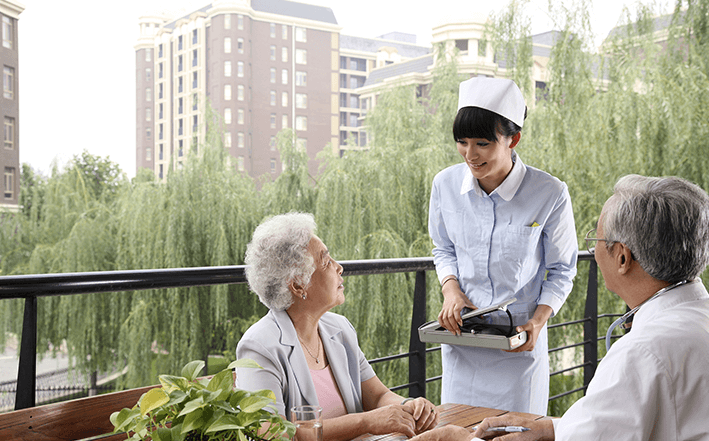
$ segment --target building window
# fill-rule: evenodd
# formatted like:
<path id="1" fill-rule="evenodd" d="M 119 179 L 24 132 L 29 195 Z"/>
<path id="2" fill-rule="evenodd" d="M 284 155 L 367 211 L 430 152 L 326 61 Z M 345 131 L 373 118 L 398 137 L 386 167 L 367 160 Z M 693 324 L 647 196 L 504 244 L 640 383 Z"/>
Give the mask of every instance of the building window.
<path id="1" fill-rule="evenodd" d="M 296 149 L 301 152 L 303 152 L 307 151 L 307 139 L 303 138 L 297 138 L 296 143 Z"/>
<path id="2" fill-rule="evenodd" d="M 363 86 L 366 78 L 362 76 L 350 76 L 350 87 L 351 89 L 355 89 L 359 88 Z"/>
<path id="3" fill-rule="evenodd" d="M 281 81 L 283 85 L 287 85 L 288 83 L 288 70 L 286 69 L 282 69 Z"/>
<path id="4" fill-rule="evenodd" d="M 163 119 L 163 103 L 160 103 L 158 109 L 159 110 L 158 117 L 159 120 Z"/>
<path id="5" fill-rule="evenodd" d="M 295 104 L 296 108 L 302 109 L 306 109 L 307 107 L 307 94 L 301 93 L 296 93 L 295 96 L 296 101 Z"/>
<path id="6" fill-rule="evenodd" d="M 179 140 L 178 143 L 178 157 L 182 157 L 184 154 L 184 150 L 183 148 L 184 144 L 183 140 Z"/>
<path id="7" fill-rule="evenodd" d="M 237 16 L 237 24 L 238 30 L 243 30 L 244 28 L 244 16 L 240 14 L 238 15 Z"/>
<path id="8" fill-rule="evenodd" d="M 7 199 L 12 199 L 14 195 L 15 169 L 10 167 L 5 167 L 4 176 L 4 197 Z"/>
<path id="9" fill-rule="evenodd" d="M 150 68 L 146 68 L 145 72 L 146 76 L 146 81 L 149 82 L 151 81 L 151 70 Z"/>
<path id="10" fill-rule="evenodd" d="M 244 148 L 245 139 L 244 134 L 243 132 L 238 132 L 237 135 L 237 147 L 240 148 Z"/>
<path id="11" fill-rule="evenodd" d="M 159 164 L 159 171 L 158 175 L 159 179 L 163 179 L 163 164 Z"/>
<path id="12" fill-rule="evenodd" d="M 178 67 L 177 71 L 180 72 L 182 72 L 183 68 L 183 57 L 184 56 L 180 55 L 178 57 Z"/>
<path id="13" fill-rule="evenodd" d="M 158 158 L 159 160 L 163 160 L 164 159 L 163 152 L 164 154 L 164 149 L 163 144 L 160 144 L 159 147 L 159 153 Z"/>
<path id="14" fill-rule="evenodd" d="M 281 125 L 282 129 L 288 128 L 288 116 L 287 114 L 283 114 L 282 117 Z"/>
<path id="15" fill-rule="evenodd" d="M 178 98 L 178 114 L 183 114 L 183 98 Z"/>
<path id="16" fill-rule="evenodd" d="M 455 40 L 455 45 L 457 49 L 461 52 L 467 52 L 468 50 L 468 40 L 466 39 L 458 39 L 460 40 Z"/>
<path id="17" fill-rule="evenodd" d="M 2 33 L 3 47 L 10 49 L 14 48 L 13 47 L 13 30 L 12 21 L 9 17 L 3 16 L 2 19 Z"/>
<path id="18" fill-rule="evenodd" d="M 178 36 L 178 51 L 181 51 L 183 48 L 183 36 L 179 35 L 181 36 Z"/>
<path id="19" fill-rule="evenodd" d="M 149 127 L 147 128 L 146 129 L 146 138 L 147 140 L 151 140 L 152 132 L 150 127 Z"/>
<path id="20" fill-rule="evenodd" d="M 158 49 L 158 58 L 162 58 L 163 56 L 163 44 L 159 44 Z"/>
<path id="21" fill-rule="evenodd" d="M 276 36 L 276 27 L 275 23 L 270 23 L 270 36 L 271 38 L 275 38 Z"/>
<path id="22" fill-rule="evenodd" d="M 244 86 L 242 85 L 238 85 L 237 88 L 237 100 L 240 101 L 244 101 Z"/>
<path id="23" fill-rule="evenodd" d="M 237 77 L 244 77 L 244 62 L 242 61 L 238 61 L 237 64 Z"/>
<path id="24" fill-rule="evenodd" d="M 276 115 L 275 113 L 271 113 L 270 116 L 270 128 L 272 129 L 276 129 Z"/>
<path id="25" fill-rule="evenodd" d="M 243 109 L 239 108 L 238 110 L 237 108 L 237 123 L 243 125 L 244 123 L 245 114 Z"/>
<path id="26" fill-rule="evenodd" d="M 366 71 L 366 60 L 357 58 L 351 58 L 350 61 L 350 70 L 365 71 Z"/>
<path id="27" fill-rule="evenodd" d="M 225 61 L 224 64 L 224 76 L 227 77 L 231 77 L 232 73 L 232 68 L 231 61 Z"/>
<path id="28" fill-rule="evenodd" d="M 178 77 L 178 93 L 182 93 L 184 89 L 184 87 L 183 76 L 179 76 L 181 77 Z"/>
<path id="29" fill-rule="evenodd" d="M 358 119 L 359 115 L 354 113 L 351 113 L 349 116 L 349 126 L 352 127 L 358 127 Z"/>
<path id="30" fill-rule="evenodd" d="M 181 118 L 179 119 L 178 120 L 178 136 L 182 136 L 184 133 L 184 120 L 185 119 Z"/>
<path id="31" fill-rule="evenodd" d="M 192 66 L 195 67 L 198 65 L 198 50 L 194 48 L 193 53 Z"/>
<path id="32" fill-rule="evenodd" d="M 359 97 L 356 95 L 351 95 L 350 98 L 350 106 L 348 107 L 352 108 L 359 109 Z"/>
<path id="33" fill-rule="evenodd" d="M 163 83 L 159 83 L 159 91 L 158 98 L 161 99 L 163 98 Z"/>
<path id="34" fill-rule="evenodd" d="M 163 78 L 163 64 L 161 61 L 158 65 L 158 77 L 159 79 Z"/>
<path id="35" fill-rule="evenodd" d="M 347 120 L 347 113 L 345 112 L 340 112 L 340 126 L 346 126 Z"/>
<path id="36" fill-rule="evenodd" d="M 231 38 L 229 37 L 225 37 L 224 40 L 224 53 L 231 53 Z"/>
<path id="37" fill-rule="evenodd" d="M 270 68 L 270 82 L 274 84 L 276 83 L 276 68 Z"/>
<path id="38" fill-rule="evenodd" d="M 282 25 L 282 30 L 281 35 L 282 33 L 282 38 L 283 40 L 287 40 L 288 36 L 288 26 L 286 25 Z"/>
<path id="39" fill-rule="evenodd" d="M 244 171 L 244 157 L 243 155 L 239 155 L 237 159 L 237 170 L 240 171 Z"/>
<path id="40" fill-rule="evenodd" d="M 152 89 L 150 88 L 146 88 L 146 93 L 145 98 L 147 102 L 153 101 L 152 100 Z M 6 99 L 7 98 L 7 94 L 5 94 Z"/>
<path id="41" fill-rule="evenodd" d="M 151 48 L 147 48 L 145 54 L 145 61 L 147 62 L 151 62 L 152 60 L 152 50 Z"/>
<path id="42" fill-rule="evenodd" d="M 197 93 L 193 93 L 193 104 L 192 108 L 193 110 L 197 110 L 198 104 L 198 95 Z"/>
<path id="43" fill-rule="evenodd" d="M 282 47 L 281 56 L 282 62 L 288 62 L 288 48 L 286 47 Z"/>
<path id="44" fill-rule="evenodd" d="M 232 136 L 230 132 L 226 132 L 224 135 L 224 147 L 227 148 L 231 148 L 232 144 Z"/>
<path id="45" fill-rule="evenodd" d="M 243 38 L 238 38 L 237 41 L 237 49 L 239 54 L 243 54 L 244 52 L 244 42 Z M 275 57 L 275 52 L 274 55 Z"/>
<path id="46" fill-rule="evenodd" d="M 276 150 L 276 138 L 275 136 L 271 136 L 270 138 L 270 142 L 269 144 L 271 152 Z"/>
<path id="47" fill-rule="evenodd" d="M 198 72 L 193 72 L 192 87 L 194 89 L 196 89 L 198 86 Z"/>
<path id="48" fill-rule="evenodd" d="M 193 117 L 193 121 L 192 132 L 195 133 L 198 131 L 198 125 L 199 121 L 198 119 L 198 115 L 194 115 Z"/>
<path id="49" fill-rule="evenodd" d="M 4 66 L 3 73 L 3 94 L 4 98 L 9 99 L 14 99 L 14 81 L 15 71 L 13 67 Z"/>
<path id="50" fill-rule="evenodd" d="M 276 160 L 273 158 L 271 158 L 270 163 L 270 169 L 271 173 L 275 173 L 276 171 Z"/>
<path id="51" fill-rule="evenodd" d="M 306 28 L 300 27 L 296 27 L 295 30 L 295 40 L 298 42 L 307 42 L 307 39 Z"/>
<path id="52" fill-rule="evenodd" d="M 14 143 L 15 135 L 15 119 L 10 117 L 4 117 L 4 148 L 6 149 L 13 150 L 15 142 Z"/>
<path id="53" fill-rule="evenodd" d="M 229 14 L 225 14 L 224 17 L 224 29 L 226 30 L 231 29 L 231 15 Z"/>
<path id="54" fill-rule="evenodd" d="M 159 124 L 159 140 L 162 140 L 164 137 L 164 126 L 161 122 L 161 124 Z"/>
<path id="55" fill-rule="evenodd" d="M 307 131 L 307 117 L 305 116 L 297 116 L 296 119 L 295 123 L 295 127 L 297 131 Z"/>
<path id="56" fill-rule="evenodd" d="M 232 120 L 232 113 L 230 108 L 226 108 L 225 110 L 224 108 L 224 123 L 227 124 L 231 124 Z"/>
<path id="57" fill-rule="evenodd" d="M 276 104 L 276 91 L 271 90 L 270 93 L 270 104 L 271 106 L 275 106 Z"/>
<path id="58" fill-rule="evenodd" d="M 347 58 L 343 56 L 341 56 L 340 59 L 340 69 L 347 69 Z"/>
<path id="59" fill-rule="evenodd" d="M 340 107 L 347 107 L 347 94 L 345 93 L 340 93 Z"/>
<path id="60" fill-rule="evenodd" d="M 286 91 L 282 92 L 281 101 L 282 108 L 283 107 L 287 107 L 288 105 L 288 92 L 284 92 Z"/>
<path id="61" fill-rule="evenodd" d="M 304 49 L 296 49 L 295 54 L 295 62 L 298 64 L 303 64 L 303 65 L 307 64 L 307 51 Z"/>
<path id="62" fill-rule="evenodd" d="M 196 29 L 195 28 L 192 32 L 192 44 L 194 45 L 198 44 L 198 30 Z"/>
<path id="63" fill-rule="evenodd" d="M 347 88 L 347 75 L 345 74 L 340 74 L 340 88 Z"/>
<path id="64" fill-rule="evenodd" d="M 232 98 L 232 89 L 231 85 L 224 85 L 224 100 L 226 101 L 230 101 Z"/>
<path id="65" fill-rule="evenodd" d="M 276 47 L 275 45 L 271 45 L 270 48 L 270 59 L 271 61 L 275 61 L 276 59 Z"/>
<path id="66" fill-rule="evenodd" d="M 152 109 L 150 108 L 146 108 L 145 114 L 146 116 L 145 120 L 147 121 L 151 121 L 152 117 Z"/>
<path id="67" fill-rule="evenodd" d="M 146 155 L 145 159 L 148 161 L 151 161 L 152 159 L 152 152 L 151 147 L 146 147 Z"/>
<path id="68" fill-rule="evenodd" d="M 296 86 L 307 86 L 307 73 L 303 71 L 296 71 L 296 75 L 295 79 L 296 83 Z"/>

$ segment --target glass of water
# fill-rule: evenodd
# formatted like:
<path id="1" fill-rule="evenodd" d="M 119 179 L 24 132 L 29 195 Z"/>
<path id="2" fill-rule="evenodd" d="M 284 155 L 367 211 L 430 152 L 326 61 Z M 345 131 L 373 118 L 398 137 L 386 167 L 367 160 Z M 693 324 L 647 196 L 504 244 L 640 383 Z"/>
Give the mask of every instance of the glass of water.
<path id="1" fill-rule="evenodd" d="M 295 437 L 295 441 L 322 441 L 322 408 L 318 406 L 304 405 L 299 406 L 295 406 L 291 408 L 291 420 L 295 425 L 297 429 Z"/>

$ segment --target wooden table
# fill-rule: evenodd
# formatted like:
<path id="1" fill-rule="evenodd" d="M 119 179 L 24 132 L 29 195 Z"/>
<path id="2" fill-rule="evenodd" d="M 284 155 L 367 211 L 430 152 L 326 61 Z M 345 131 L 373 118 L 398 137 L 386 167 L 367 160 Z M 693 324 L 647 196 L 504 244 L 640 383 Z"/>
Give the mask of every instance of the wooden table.
<path id="1" fill-rule="evenodd" d="M 463 427 L 471 431 L 473 427 L 481 422 L 484 418 L 505 415 L 511 415 L 520 416 L 533 419 L 541 419 L 546 417 L 540 415 L 507 411 L 481 407 L 477 407 L 460 404 L 443 404 L 436 407 L 439 413 L 439 423 L 437 427 L 453 424 Z M 401 441 L 409 439 L 403 435 L 395 433 L 396 434 L 362 436 L 354 439 L 358 441 Z"/>

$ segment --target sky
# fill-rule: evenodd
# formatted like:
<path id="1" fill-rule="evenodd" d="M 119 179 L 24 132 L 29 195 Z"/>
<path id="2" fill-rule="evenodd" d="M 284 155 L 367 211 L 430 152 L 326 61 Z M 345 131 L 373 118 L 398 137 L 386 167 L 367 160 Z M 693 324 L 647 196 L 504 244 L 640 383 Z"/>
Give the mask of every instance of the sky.
<path id="1" fill-rule="evenodd" d="M 119 1 L 75 0 L 17 0 L 26 7 L 19 20 L 19 84 L 20 116 L 19 126 L 20 163 L 27 163 L 44 175 L 49 175 L 54 164 L 61 167 L 84 150 L 116 162 L 129 177 L 135 176 L 135 51 L 133 47 L 138 37 L 138 17 L 155 12 L 189 13 L 212 2 L 208 0 L 126 0 Z M 507 3 L 484 0 L 440 0 L 418 3 L 426 5 L 435 4 L 435 8 L 401 7 L 403 0 L 301 0 L 299 2 L 331 7 L 343 34 L 371 38 L 395 31 L 416 34 L 418 44 L 429 45 L 432 27 L 453 18 L 468 18 L 500 11 Z M 592 0 L 591 23 L 597 46 L 618 22 L 624 6 L 634 10 L 637 0 Z M 563 4 L 562 0 L 529 0 L 525 9 L 532 20 L 532 33 L 544 32 L 555 28 L 547 13 L 549 1 L 557 6 Z M 660 5 L 660 10 L 667 11 L 667 6 Z"/>

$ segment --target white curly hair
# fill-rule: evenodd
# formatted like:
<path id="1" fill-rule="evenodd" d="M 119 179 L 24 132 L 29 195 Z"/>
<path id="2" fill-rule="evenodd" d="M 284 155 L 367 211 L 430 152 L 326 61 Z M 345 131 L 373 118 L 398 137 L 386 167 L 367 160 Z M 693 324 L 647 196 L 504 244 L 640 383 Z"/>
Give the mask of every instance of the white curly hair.
<path id="1" fill-rule="evenodd" d="M 294 281 L 303 286 L 307 286 L 315 269 L 315 262 L 308 250 L 309 241 L 314 237 L 316 226 L 313 215 L 309 213 L 292 212 L 287 214 L 277 215 L 266 219 L 255 229 L 252 240 L 247 246 L 245 262 L 248 266 L 245 271 L 250 289 L 259 296 L 260 301 L 271 310 L 281 311 L 287 309 L 293 302 L 293 297 L 287 285 Z"/>

